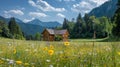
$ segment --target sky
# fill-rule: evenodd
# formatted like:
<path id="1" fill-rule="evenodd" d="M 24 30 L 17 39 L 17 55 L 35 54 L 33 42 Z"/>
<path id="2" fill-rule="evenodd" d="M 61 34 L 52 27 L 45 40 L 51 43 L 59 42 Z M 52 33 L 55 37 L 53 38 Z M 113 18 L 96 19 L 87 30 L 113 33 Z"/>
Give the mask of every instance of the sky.
<path id="1" fill-rule="evenodd" d="M 57 21 L 61 23 L 63 22 L 64 18 L 68 18 L 66 19 L 70 20 L 73 18 L 76 18 L 79 13 L 81 13 L 81 14 L 83 17 L 85 13 L 89 13 L 92 9 L 99 6 L 105 2 L 109 0 L 1 0 L 0 5 L 0 16 L 2 16 L 6 18 L 15 17 L 25 22 L 28 22 L 35 19 L 38 19 L 45 22 L 52 21 Z"/>

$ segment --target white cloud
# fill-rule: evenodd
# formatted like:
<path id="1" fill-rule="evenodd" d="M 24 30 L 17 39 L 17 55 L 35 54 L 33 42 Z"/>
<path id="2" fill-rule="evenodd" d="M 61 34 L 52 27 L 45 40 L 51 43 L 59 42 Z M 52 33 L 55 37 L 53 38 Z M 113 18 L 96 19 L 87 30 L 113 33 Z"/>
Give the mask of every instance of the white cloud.
<path id="1" fill-rule="evenodd" d="M 35 19 L 36 18 L 31 18 L 33 19 L 24 19 L 23 21 L 26 23 Z"/>
<path id="2" fill-rule="evenodd" d="M 36 7 L 37 6 L 34 1 L 30 0 L 28 2 L 28 3 L 33 6 Z"/>
<path id="3" fill-rule="evenodd" d="M 39 18 L 40 17 L 46 17 L 48 16 L 44 13 L 36 12 L 30 12 L 29 14 L 30 16 Z"/>
<path id="4" fill-rule="evenodd" d="M 57 16 L 62 18 L 66 18 L 64 17 L 66 16 L 60 13 L 58 13 Z"/>
<path id="5" fill-rule="evenodd" d="M 97 4 L 97 6 L 99 6 L 105 2 L 110 0 L 88 0 L 90 1 Z"/>
<path id="6" fill-rule="evenodd" d="M 67 2 L 74 1 L 76 0 L 74 0 L 63 0 Z"/>
<path id="7" fill-rule="evenodd" d="M 52 11 L 61 12 L 65 11 L 65 8 L 56 8 L 52 6 L 45 1 L 41 0 L 37 0 L 37 2 L 35 2 L 31 0 L 29 0 L 28 3 L 34 7 L 35 7 L 44 11 Z"/>
<path id="8" fill-rule="evenodd" d="M 4 11 L 5 14 L 11 14 L 20 15 L 24 15 L 23 11 L 19 10 L 15 9 L 17 10 L 14 10 Z"/>
<path id="9" fill-rule="evenodd" d="M 86 13 L 90 12 L 92 9 L 99 6 L 105 2 L 109 0 L 85 0 L 78 3 L 79 4 L 74 4 L 71 9 L 72 11 L 79 12 L 83 15 Z"/>
<path id="10" fill-rule="evenodd" d="M 70 2 L 72 1 L 72 2 L 77 0 L 56 0 L 56 1 L 63 2 L 61 1 Z"/>

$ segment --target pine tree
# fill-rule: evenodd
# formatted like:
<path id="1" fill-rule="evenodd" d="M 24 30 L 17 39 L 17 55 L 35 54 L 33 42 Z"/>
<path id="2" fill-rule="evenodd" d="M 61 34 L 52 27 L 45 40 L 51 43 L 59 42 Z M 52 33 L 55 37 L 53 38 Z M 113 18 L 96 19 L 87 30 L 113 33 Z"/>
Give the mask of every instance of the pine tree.
<path id="1" fill-rule="evenodd" d="M 2 20 L 0 20 L 0 35 L 2 32 L 2 30 L 5 25 L 5 22 Z"/>
<path id="2" fill-rule="evenodd" d="M 115 26 L 113 27 L 113 31 L 112 31 L 114 36 L 117 36 L 119 39 L 120 35 L 120 0 L 118 0 L 118 5 L 117 3 L 118 7 L 115 13 L 113 19 L 114 24 L 115 22 Z"/>
<path id="3" fill-rule="evenodd" d="M 20 28 L 16 22 L 14 17 L 12 17 L 9 22 L 8 29 L 9 27 L 10 33 L 12 38 L 20 39 L 24 39 L 23 38 L 22 32 Z"/>
<path id="4" fill-rule="evenodd" d="M 6 21 L 0 20 L 0 36 L 5 37 L 9 37 L 9 30 L 6 23 L 4 22 Z"/>
<path id="5" fill-rule="evenodd" d="M 15 18 L 14 17 L 10 19 L 8 26 L 9 29 L 11 34 L 14 36 L 16 34 L 17 28 L 16 30 L 16 25 Z"/>
<path id="6" fill-rule="evenodd" d="M 75 38 L 80 38 L 81 37 L 82 29 L 82 23 L 83 21 L 80 13 L 77 18 L 77 22 L 76 22 L 74 27 L 73 30 L 73 35 L 71 35 Z"/>
<path id="7" fill-rule="evenodd" d="M 65 17 L 64 19 L 63 26 L 62 27 L 63 29 L 67 29 L 68 27 L 68 21 Z"/>

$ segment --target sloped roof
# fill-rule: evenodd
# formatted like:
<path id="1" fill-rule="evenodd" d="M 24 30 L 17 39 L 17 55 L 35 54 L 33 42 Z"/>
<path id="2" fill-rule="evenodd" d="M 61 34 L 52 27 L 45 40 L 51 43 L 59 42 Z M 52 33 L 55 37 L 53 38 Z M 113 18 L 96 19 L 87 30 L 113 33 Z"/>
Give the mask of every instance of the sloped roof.
<path id="1" fill-rule="evenodd" d="M 67 32 L 66 28 L 65 30 L 58 30 L 50 29 L 46 29 L 49 33 L 50 34 L 54 34 L 52 35 L 57 34 L 61 34 L 61 35 L 66 33 Z"/>
<path id="2" fill-rule="evenodd" d="M 46 29 L 49 33 L 50 34 L 55 34 L 53 29 Z"/>

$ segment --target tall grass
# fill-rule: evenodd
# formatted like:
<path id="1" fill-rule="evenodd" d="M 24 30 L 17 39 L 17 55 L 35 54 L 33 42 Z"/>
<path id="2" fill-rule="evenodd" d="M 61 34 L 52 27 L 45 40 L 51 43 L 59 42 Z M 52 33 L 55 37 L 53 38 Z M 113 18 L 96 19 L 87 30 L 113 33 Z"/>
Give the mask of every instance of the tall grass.
<path id="1" fill-rule="evenodd" d="M 10 67 L 8 66 L 15 67 L 119 67 L 120 65 L 120 42 L 86 42 L 70 42 L 70 45 L 65 46 L 63 42 L 54 42 L 36 41 L 14 40 L 14 41 L 10 39 L 6 39 L 2 38 L 0 41 L 0 67 Z M 53 54 L 49 54 L 48 50 L 52 50 L 54 51 Z M 51 46 L 52 44 L 52 48 Z"/>

